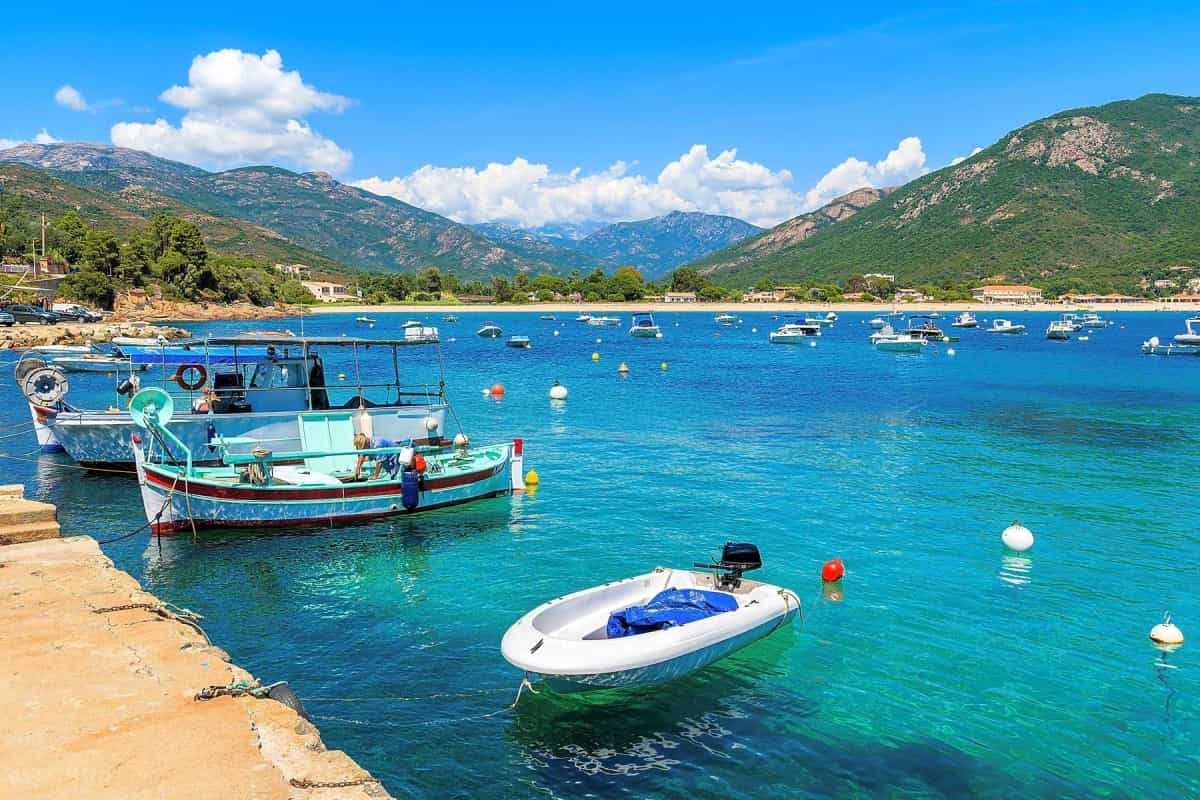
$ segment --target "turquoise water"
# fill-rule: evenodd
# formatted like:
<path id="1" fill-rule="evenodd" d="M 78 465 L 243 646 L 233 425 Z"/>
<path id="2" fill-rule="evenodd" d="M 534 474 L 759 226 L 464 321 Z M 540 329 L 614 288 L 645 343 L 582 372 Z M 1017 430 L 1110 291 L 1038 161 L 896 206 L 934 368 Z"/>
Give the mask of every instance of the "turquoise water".
<path id="1" fill-rule="evenodd" d="M 1142 357 L 1140 341 L 1181 331 L 1183 314 L 1113 314 L 1119 325 L 1064 344 L 1040 338 L 1048 317 L 1013 313 L 1036 333 L 1012 338 L 965 330 L 962 341 L 914 356 L 876 353 L 866 343 L 866 315 L 847 314 L 812 347 L 769 346 L 767 314 L 745 314 L 742 327 L 717 332 L 708 314 L 658 314 L 666 338 L 656 341 L 530 314 L 491 314 L 506 332 L 531 335 L 534 349 L 520 352 L 474 336 L 478 315 L 442 328 L 450 395 L 465 428 L 476 443 L 524 436 L 527 464 L 542 475 L 537 493 L 419 517 L 335 530 L 207 535 L 154 542 L 144 535 L 105 546 L 114 560 L 159 596 L 201 612 L 211 637 L 263 681 L 289 680 L 319 725 L 327 746 L 346 750 L 400 797 L 806 797 L 1200 797 L 1199 638 L 1200 359 Z M 758 542 L 766 564 L 755 577 L 794 588 L 806 602 L 806 620 L 699 673 L 656 690 L 590 697 L 526 696 L 507 712 L 521 676 L 500 658 L 498 642 L 509 623 L 547 598 L 663 565 L 685 566 L 710 554 L 727 538 Z M 64 470 L 60 457 L 0 461 L 0 482 L 24 481 L 32 494 L 58 503 L 65 532 L 117 536 L 143 521 L 132 479 Z M 1146 637 L 1167 607 L 1193 641 L 1164 659 Z M 836 555 L 848 566 L 841 603 L 820 598 L 819 566 Z M 1038 538 L 1028 558 L 1005 553 L 998 533 L 1018 517 Z M 23 402 L 5 378 L 2 419 L 12 432 L 29 421 Z M 306 320 L 308 333 L 362 332 L 347 315 Z M 384 315 L 371 335 L 387 335 L 412 314 Z M 555 378 L 571 390 L 565 405 L 546 399 Z M 33 447 L 31 434 L 0 443 L 11 454 Z M 496 381 L 508 387 L 499 403 L 479 392 Z M 189 327 L 226 332 L 243 327 L 226 323 Z"/>

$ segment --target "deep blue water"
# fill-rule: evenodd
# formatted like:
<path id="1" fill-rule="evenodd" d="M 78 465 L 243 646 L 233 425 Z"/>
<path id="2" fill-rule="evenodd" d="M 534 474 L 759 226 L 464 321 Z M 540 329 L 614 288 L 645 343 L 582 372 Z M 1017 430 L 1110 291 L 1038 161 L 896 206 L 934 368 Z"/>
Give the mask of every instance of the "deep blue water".
<path id="1" fill-rule="evenodd" d="M 1140 341 L 1181 331 L 1183 314 L 1113 314 L 1118 325 L 1066 343 L 1043 340 L 1046 315 L 1011 314 L 1034 333 L 1016 338 L 965 331 L 960 342 L 913 356 L 876 353 L 866 343 L 866 315 L 847 314 L 812 347 L 769 346 L 767 314 L 745 314 L 742 327 L 718 332 L 708 314 L 659 314 L 666 338 L 657 342 L 528 314 L 489 314 L 506 332 L 531 335 L 534 349 L 520 352 L 472 335 L 482 316 L 463 312 L 460 324 L 441 325 L 450 395 L 465 429 L 479 443 L 522 435 L 542 482 L 537 493 L 419 517 L 335 530 L 204 535 L 153 542 L 145 535 L 106 546 L 113 559 L 159 596 L 203 613 L 210 637 L 263 681 L 289 680 L 319 724 L 328 747 L 345 749 L 400 797 L 797 797 L 1200 797 L 1200 681 L 1194 640 L 1164 659 L 1146 637 L 1167 607 L 1192 639 L 1199 637 L 1200 359 L 1143 357 Z M 547 598 L 663 565 L 687 566 L 730 539 L 758 542 L 766 565 L 755 577 L 797 589 L 806 603 L 806 620 L 697 674 L 655 690 L 587 698 L 526 694 L 515 711 L 496 713 L 512 700 L 520 675 L 500 658 L 498 642 L 509 623 Z M 142 522 L 133 479 L 63 469 L 60 457 L 0 460 L 0 482 L 24 481 L 31 495 L 58 503 L 65 533 L 106 537 Z M 842 603 L 820 599 L 819 566 L 836 555 L 848 565 Z M 1005 553 L 998 535 L 1015 518 L 1034 530 L 1038 542 L 1027 558 Z M 23 403 L 7 378 L 0 393 L 7 431 L 29 424 Z M 306 320 L 307 333 L 365 333 L 346 316 Z M 383 315 L 371 336 L 392 334 L 408 314 Z M 32 448 L 32 433 L 0 442 L 10 455 Z M 570 388 L 565 405 L 546 399 L 555 378 Z M 479 391 L 497 381 L 508 389 L 499 403 Z M 226 322 L 190 328 L 229 332 L 246 327 Z"/>

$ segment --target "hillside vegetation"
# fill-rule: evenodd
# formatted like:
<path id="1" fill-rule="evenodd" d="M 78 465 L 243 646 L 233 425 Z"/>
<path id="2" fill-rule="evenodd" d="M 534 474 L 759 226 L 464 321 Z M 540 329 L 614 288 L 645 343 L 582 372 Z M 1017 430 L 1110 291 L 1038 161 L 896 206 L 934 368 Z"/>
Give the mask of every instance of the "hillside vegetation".
<path id="1" fill-rule="evenodd" d="M 692 264 L 719 284 L 748 286 L 760 281 L 783 283 L 840 283 L 854 273 L 893 272 L 903 284 L 946 284 L 990 278 L 1032 284 L 1054 291 L 1085 290 L 1137 292 L 1172 266 L 1200 266 L 1200 98 L 1150 94 L 1139 99 L 1067 111 L 1026 125 L 961 163 L 938 170 L 897 189 L 882 200 L 785 247 L 759 254 L 752 252 L 753 239 Z"/>

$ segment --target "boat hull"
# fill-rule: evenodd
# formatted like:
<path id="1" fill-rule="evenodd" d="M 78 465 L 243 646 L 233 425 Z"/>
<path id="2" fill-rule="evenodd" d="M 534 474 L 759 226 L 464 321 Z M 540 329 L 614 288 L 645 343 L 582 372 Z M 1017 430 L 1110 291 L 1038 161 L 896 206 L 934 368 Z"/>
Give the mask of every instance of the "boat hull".
<path id="1" fill-rule="evenodd" d="M 46 427 L 57 444 L 83 466 L 97 468 L 134 469 L 134 459 L 129 446 L 130 436 L 136 429 L 129 415 L 124 413 L 86 412 L 64 412 L 47 417 Z M 208 463 L 217 458 L 216 451 L 208 445 L 213 435 L 299 443 L 300 431 L 299 418 L 308 415 L 326 416 L 331 411 L 297 412 L 293 411 L 216 414 L 177 414 L 171 422 L 171 430 L 192 452 L 197 463 Z M 445 430 L 446 404 L 392 407 L 376 407 L 350 413 L 364 413 L 369 417 L 372 435 L 397 441 L 422 440 L 430 436 L 425 423 L 426 418 L 432 416 L 438 423 L 437 430 Z M 43 436 L 39 430 L 39 445 Z"/>
<path id="2" fill-rule="evenodd" d="M 913 353 L 918 353 L 922 351 L 925 346 L 925 341 L 920 339 L 908 341 L 876 341 L 874 344 L 875 349 L 884 352 Z"/>
<path id="3" fill-rule="evenodd" d="M 659 326 L 643 326 L 641 327 L 632 327 L 629 332 L 632 337 L 637 338 L 658 338 L 662 335 Z"/>
<path id="4" fill-rule="evenodd" d="M 172 469 L 139 463 L 138 474 L 144 510 L 152 531 L 157 534 L 171 534 L 194 529 L 278 527 L 351 524 L 372 519 L 413 514 L 510 494 L 512 489 L 512 448 L 506 447 L 502 458 L 475 471 L 448 477 L 429 476 L 424 480 L 417 506 L 405 508 L 400 480 L 358 482 L 329 486 L 318 485 L 265 487 L 184 480 Z"/>

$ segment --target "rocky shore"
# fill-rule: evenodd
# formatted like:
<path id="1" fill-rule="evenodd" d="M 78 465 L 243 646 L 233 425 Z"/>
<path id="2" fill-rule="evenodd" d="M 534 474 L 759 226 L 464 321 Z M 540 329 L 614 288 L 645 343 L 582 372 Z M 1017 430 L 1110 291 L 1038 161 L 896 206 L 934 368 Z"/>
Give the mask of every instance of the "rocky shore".
<path id="1" fill-rule="evenodd" d="M 160 299 L 149 299 L 138 302 L 132 302 L 123 297 L 118 299 L 111 321 L 203 321 L 276 319 L 297 316 L 300 312 L 296 307 L 280 304 L 269 307 L 256 306 L 248 303 L 219 304 L 172 301 Z"/>
<path id="2" fill-rule="evenodd" d="M 191 337 L 190 332 L 181 328 L 170 326 L 139 325 L 116 322 L 96 323 L 62 323 L 54 325 L 17 325 L 0 330 L 0 350 L 22 350 L 40 346 L 66 344 L 105 343 L 118 336 L 139 337 L 162 337 L 168 340 Z"/>

